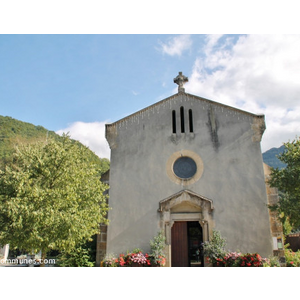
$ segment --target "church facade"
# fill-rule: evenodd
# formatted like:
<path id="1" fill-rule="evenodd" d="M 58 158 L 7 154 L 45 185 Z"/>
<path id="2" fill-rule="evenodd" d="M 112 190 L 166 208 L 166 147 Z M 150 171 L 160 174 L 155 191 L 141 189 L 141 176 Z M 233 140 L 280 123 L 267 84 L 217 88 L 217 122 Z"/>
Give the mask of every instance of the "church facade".
<path id="1" fill-rule="evenodd" d="M 149 242 L 162 229 L 166 238 L 167 266 L 191 266 L 195 261 L 196 252 L 202 243 L 209 240 L 214 230 L 218 230 L 226 240 L 228 250 L 255 253 L 267 257 L 273 254 L 273 240 L 271 231 L 265 180 L 260 142 L 265 129 L 264 115 L 257 115 L 186 93 L 183 84 L 188 80 L 181 72 L 173 81 L 178 84 L 178 93 L 114 123 L 106 125 L 106 138 L 111 149 L 111 166 L 109 178 L 109 221 L 107 236 L 106 253 L 125 253 L 137 247 L 149 252 Z"/>

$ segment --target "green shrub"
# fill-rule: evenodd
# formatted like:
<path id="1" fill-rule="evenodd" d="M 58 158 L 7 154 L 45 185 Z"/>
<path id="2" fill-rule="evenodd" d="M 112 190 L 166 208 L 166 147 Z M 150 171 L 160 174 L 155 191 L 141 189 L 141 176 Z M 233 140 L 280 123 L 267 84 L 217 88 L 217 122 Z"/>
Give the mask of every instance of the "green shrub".
<path id="1" fill-rule="evenodd" d="M 161 231 L 152 239 L 154 240 L 150 240 L 150 247 L 151 251 L 149 255 L 151 263 L 151 264 L 156 265 L 156 264 L 164 266 L 166 261 L 165 256 L 164 250 L 166 245 L 165 244 L 165 237 L 162 231 Z"/>
<path id="2" fill-rule="evenodd" d="M 286 264 L 287 267 L 299 267 L 300 265 L 300 251 L 294 252 L 290 249 L 287 248 L 283 251 L 285 252 Z"/>
<path id="3" fill-rule="evenodd" d="M 118 259 L 116 255 L 112 254 L 107 254 L 104 259 L 101 263 L 101 266 L 104 267 L 118 267 Z"/>
<path id="4" fill-rule="evenodd" d="M 279 260 L 279 258 L 275 256 L 272 256 L 267 259 L 265 261 L 263 265 L 263 267 L 281 267 Z"/>
<path id="5" fill-rule="evenodd" d="M 58 257 L 58 265 L 61 267 L 93 267 L 95 263 L 91 261 L 91 256 L 90 249 L 82 248 L 84 247 L 79 246 L 68 253 L 64 252 L 61 253 Z"/>
<path id="6" fill-rule="evenodd" d="M 210 241 L 204 243 L 203 246 L 204 255 L 208 260 L 211 263 L 216 266 L 219 266 L 220 264 L 223 260 L 227 253 L 226 252 L 225 248 L 226 244 L 226 240 L 225 239 L 221 237 L 221 235 L 219 231 L 213 231 L 213 235 Z"/>

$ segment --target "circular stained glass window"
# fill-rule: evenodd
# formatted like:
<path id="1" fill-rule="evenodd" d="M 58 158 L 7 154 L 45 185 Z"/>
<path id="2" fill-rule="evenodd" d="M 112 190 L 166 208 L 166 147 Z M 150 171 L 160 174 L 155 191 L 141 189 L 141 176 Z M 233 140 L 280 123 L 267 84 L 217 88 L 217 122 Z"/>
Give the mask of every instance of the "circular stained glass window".
<path id="1" fill-rule="evenodd" d="M 197 166 L 195 162 L 192 158 L 188 157 L 179 157 L 175 162 L 173 166 L 173 170 L 176 176 L 182 179 L 188 179 L 194 176 L 197 170 Z"/>

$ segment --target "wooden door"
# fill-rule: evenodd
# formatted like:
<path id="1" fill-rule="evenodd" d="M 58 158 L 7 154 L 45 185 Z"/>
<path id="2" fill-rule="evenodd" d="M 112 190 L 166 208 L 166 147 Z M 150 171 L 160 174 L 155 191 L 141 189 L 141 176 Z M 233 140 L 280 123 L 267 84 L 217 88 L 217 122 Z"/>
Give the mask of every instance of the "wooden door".
<path id="1" fill-rule="evenodd" d="M 171 232 L 171 253 L 172 267 L 188 267 L 189 265 L 188 250 L 188 237 L 187 222 L 175 222 L 172 227 Z"/>

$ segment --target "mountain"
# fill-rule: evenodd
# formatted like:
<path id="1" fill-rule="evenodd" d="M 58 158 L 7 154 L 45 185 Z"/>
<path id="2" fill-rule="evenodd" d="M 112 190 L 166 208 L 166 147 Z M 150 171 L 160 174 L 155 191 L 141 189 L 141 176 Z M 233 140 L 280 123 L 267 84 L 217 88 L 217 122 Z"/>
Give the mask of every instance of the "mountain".
<path id="1" fill-rule="evenodd" d="M 10 162 L 12 158 L 12 154 L 14 150 L 14 145 L 24 142 L 31 142 L 39 140 L 44 140 L 48 138 L 52 138 L 56 140 L 62 139 L 62 137 L 57 134 L 53 131 L 50 131 L 41 126 L 38 126 L 8 117 L 0 116 L 0 168 L 3 168 L 6 163 Z M 95 164 L 99 167 L 101 174 L 105 173 L 109 168 L 109 160 L 105 158 L 99 158 L 95 153 L 90 150 L 89 154 L 89 159 Z M 74 140 L 74 142 L 84 147 L 86 147 L 79 142 Z"/>
<path id="2" fill-rule="evenodd" d="M 284 152 L 285 147 L 283 144 L 281 147 L 277 148 L 272 148 L 269 150 L 263 153 L 263 162 L 271 167 L 281 169 L 285 167 L 286 165 L 280 161 L 277 157 L 279 155 Z"/>

